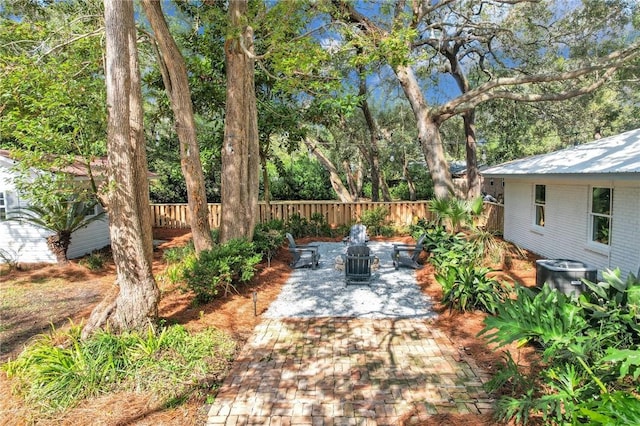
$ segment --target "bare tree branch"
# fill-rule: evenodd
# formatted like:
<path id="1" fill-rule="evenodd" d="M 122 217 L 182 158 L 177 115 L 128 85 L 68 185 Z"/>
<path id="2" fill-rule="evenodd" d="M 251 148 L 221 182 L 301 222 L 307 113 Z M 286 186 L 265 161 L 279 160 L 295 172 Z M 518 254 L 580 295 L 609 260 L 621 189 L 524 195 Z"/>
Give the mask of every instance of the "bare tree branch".
<path id="1" fill-rule="evenodd" d="M 91 37 L 99 34 L 105 31 L 104 27 L 101 27 L 91 32 L 79 35 L 70 39 L 66 40 L 62 43 L 48 49 L 44 52 L 42 54 L 35 63 L 39 63 L 41 59 L 54 52 L 64 47 L 74 43 L 82 39 Z"/>
<path id="2" fill-rule="evenodd" d="M 489 81 L 448 102 L 433 110 L 432 116 L 444 116 L 459 113 L 473 108 L 485 101 L 495 98 L 497 89 L 501 87 L 558 82 L 577 79 L 583 76 L 602 70 L 606 70 L 603 78 L 609 79 L 613 73 L 624 65 L 626 61 L 640 55 L 640 43 L 634 43 L 626 49 L 613 52 L 594 64 L 564 72 L 539 74 L 523 75 L 514 77 L 498 78 Z M 513 93 L 507 96 L 511 99 L 521 99 L 528 102 L 534 102 L 535 96 L 528 100 L 520 94 Z M 506 92 L 502 92 L 501 97 L 507 97 Z M 537 101 L 551 100 L 553 99 L 541 99 Z"/>

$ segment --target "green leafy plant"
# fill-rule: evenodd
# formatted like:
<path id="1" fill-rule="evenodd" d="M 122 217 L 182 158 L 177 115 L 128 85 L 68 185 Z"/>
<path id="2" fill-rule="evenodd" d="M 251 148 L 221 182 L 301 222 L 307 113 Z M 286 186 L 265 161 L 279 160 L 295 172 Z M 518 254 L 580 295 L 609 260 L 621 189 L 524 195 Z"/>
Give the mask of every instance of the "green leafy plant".
<path id="1" fill-rule="evenodd" d="M 172 247 L 164 250 L 162 256 L 165 261 L 169 264 L 174 264 L 182 262 L 185 259 L 195 254 L 195 248 L 191 240 L 187 245 L 179 247 Z"/>
<path id="2" fill-rule="evenodd" d="M 44 416 L 58 412 L 75 405 L 83 399 L 113 391 L 151 390 L 162 400 L 170 401 L 181 395 L 198 391 L 203 386 L 209 388 L 215 385 L 218 376 L 225 371 L 235 350 L 234 342 L 218 330 L 210 329 L 191 334 L 181 326 L 164 327 L 157 331 L 151 327 L 146 333 L 129 332 L 115 335 L 103 330 L 84 340 L 80 339 L 81 326 L 72 326 L 67 332 L 54 331 L 49 335 L 42 335 L 29 345 L 17 359 L 4 364 L 2 368 L 13 382 L 13 391 L 24 398 L 26 402 L 40 410 Z"/>
<path id="3" fill-rule="evenodd" d="M 277 228 L 271 226 L 273 225 L 269 223 L 257 225 L 254 231 L 253 243 L 256 251 L 266 257 L 268 262 L 268 266 L 270 266 L 271 259 L 282 245 L 285 237 L 285 234 L 282 227 L 284 225 L 280 222 Z"/>
<path id="4" fill-rule="evenodd" d="M 571 356 L 567 349 L 573 344 L 584 340 L 583 333 L 588 325 L 583 315 L 582 308 L 573 303 L 569 297 L 545 284 L 539 292 L 517 285 L 515 287 L 516 299 L 506 299 L 503 304 L 498 305 L 494 315 L 484 319 L 485 326 L 479 335 L 485 335 L 490 343 L 495 343 L 501 346 L 514 342 L 522 345 L 529 342 L 533 342 L 539 345 L 544 350 L 543 354 L 547 359 Z"/>
<path id="5" fill-rule="evenodd" d="M 384 207 L 380 206 L 375 208 L 363 211 L 361 215 L 361 220 L 362 224 L 366 226 L 368 231 L 369 235 L 383 235 L 384 229 L 387 223 L 386 219 L 390 211 Z"/>
<path id="6" fill-rule="evenodd" d="M 285 224 L 285 228 L 296 238 L 301 237 L 309 235 L 308 234 L 309 223 L 307 219 L 299 215 L 298 213 L 294 213 L 286 220 Z"/>
<path id="7" fill-rule="evenodd" d="M 628 332 L 636 336 L 636 343 L 640 343 L 640 280 L 630 272 L 626 280 L 622 280 L 620 269 L 616 269 L 603 271 L 603 281 L 592 283 L 585 280 L 585 284 L 589 290 L 581 295 L 580 303 L 589 313 L 590 320 L 594 322 L 594 325 L 598 325 L 604 321 L 610 322 L 614 320 L 621 322 L 628 328 Z"/>
<path id="8" fill-rule="evenodd" d="M 463 312 L 475 309 L 479 309 L 489 313 L 495 313 L 499 305 L 502 304 L 509 295 L 509 290 L 498 281 L 487 276 L 491 269 L 482 267 L 476 267 L 471 264 L 466 264 L 457 266 L 451 265 L 443 271 L 435 275 L 435 279 L 443 287 L 443 303 L 451 309 L 455 309 Z"/>
<path id="9" fill-rule="evenodd" d="M 435 228 L 433 233 L 427 233 L 426 244 L 427 251 L 431 253 L 429 261 L 435 268 L 437 273 L 441 273 L 451 267 L 474 264 L 478 263 L 480 256 L 479 246 L 473 241 L 469 241 L 463 233 L 452 235 L 445 233 L 444 235 L 440 233 L 441 228 Z M 438 235 L 442 236 L 442 240 L 437 238 Z"/>
<path id="10" fill-rule="evenodd" d="M 232 291 L 237 291 L 237 284 L 248 281 L 252 278 L 255 272 L 255 266 L 261 261 L 262 255 L 256 252 L 253 244 L 242 239 L 233 239 L 225 243 L 217 245 L 210 250 L 202 251 L 198 259 L 183 272 L 188 287 L 194 291 L 199 302 L 207 302 L 212 300 L 221 290 L 225 298 Z"/>
<path id="11" fill-rule="evenodd" d="M 104 266 L 104 265 L 107 260 L 107 258 L 105 254 L 99 251 L 94 251 L 80 261 L 79 263 L 83 265 L 89 269 L 93 271 L 101 270 Z"/>
<path id="12" fill-rule="evenodd" d="M 324 215 L 320 211 L 312 214 L 308 223 L 307 235 L 312 236 L 327 236 L 331 235 L 331 230 L 329 225 Z"/>
<path id="13" fill-rule="evenodd" d="M 585 282 L 590 290 L 582 294 L 579 299 L 570 298 L 545 284 L 539 292 L 518 286 L 516 290 L 517 299 L 509 299 L 499 306 L 494 317 L 487 317 L 481 335 L 485 333 L 488 341 L 502 345 L 513 342 L 532 343 L 542 351 L 543 360 L 546 364 L 533 379 L 531 390 L 518 389 L 501 398 L 496 405 L 498 416 L 506 420 L 526 423 L 532 414 L 540 415 L 545 423 L 562 424 L 636 424 L 640 414 L 640 401 L 636 395 L 639 389 L 636 381 L 640 375 L 640 354 L 637 349 L 639 339 L 635 293 L 637 280 L 631 273 L 627 280 L 621 280 L 619 271 L 603 272 L 604 280 L 597 284 Z M 494 390 L 502 384 L 508 385 L 510 380 L 518 380 L 511 365 L 492 385 Z"/>

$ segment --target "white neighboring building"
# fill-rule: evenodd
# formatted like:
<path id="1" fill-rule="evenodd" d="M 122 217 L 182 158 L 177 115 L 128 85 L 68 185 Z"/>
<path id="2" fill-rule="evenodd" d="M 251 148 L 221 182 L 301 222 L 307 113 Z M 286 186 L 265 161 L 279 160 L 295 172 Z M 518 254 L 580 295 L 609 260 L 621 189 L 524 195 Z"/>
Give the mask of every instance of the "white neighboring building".
<path id="1" fill-rule="evenodd" d="M 625 277 L 630 272 L 637 274 L 640 267 L 640 128 L 621 134 L 554 152 L 513 161 L 492 167 L 483 171 L 484 178 L 504 178 L 504 239 L 549 259 L 570 259 L 584 262 L 599 270 L 619 268 Z"/>
<path id="2" fill-rule="evenodd" d="M 51 233 L 24 222 L 0 221 L 0 263 L 8 260 L 22 263 L 41 262 L 56 263 L 55 255 L 49 250 L 45 239 Z M 111 245 L 107 218 L 93 222 L 88 226 L 73 233 L 68 253 L 70 259 L 80 257 L 95 250 Z M 8 151 L 0 150 L 0 219 L 4 219 L 14 209 L 28 205 L 26 201 L 21 198 L 14 185 L 13 180 L 16 174 L 12 169 L 16 162 L 10 158 Z M 80 179 L 87 177 L 75 169 L 70 171 Z M 6 256 L 6 260 L 2 256 Z"/>

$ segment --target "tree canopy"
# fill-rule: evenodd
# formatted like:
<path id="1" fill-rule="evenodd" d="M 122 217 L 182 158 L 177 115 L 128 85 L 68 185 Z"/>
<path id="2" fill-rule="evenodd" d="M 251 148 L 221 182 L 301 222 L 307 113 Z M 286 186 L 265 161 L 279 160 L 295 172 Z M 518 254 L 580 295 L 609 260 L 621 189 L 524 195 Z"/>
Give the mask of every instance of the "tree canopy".
<path id="1" fill-rule="evenodd" d="M 261 198 L 328 196 L 314 189 L 316 179 L 300 179 L 303 186 L 290 185 L 292 167 L 283 167 L 283 158 L 304 158 L 311 148 L 302 141 L 313 141 L 328 164 L 311 155 L 312 168 L 293 167 L 303 172 L 322 166 L 326 172 L 315 174 L 328 187 L 349 192 L 352 198 L 373 197 L 387 185 L 392 196 L 415 197 L 414 181 L 419 183 L 418 193 L 442 195 L 451 190 L 448 161 L 464 158 L 469 135 L 459 118 L 473 110 L 478 162 L 498 162 L 638 127 L 638 3 L 624 0 L 555 1 L 455 0 L 427 3 L 415 1 L 280 1 L 276 2 L 250 1 L 245 18 L 254 31 L 255 86 L 261 168 Z M 2 148 L 13 148 L 36 163 L 44 158 L 43 152 L 91 157 L 105 154 L 104 28 L 101 2 L 94 0 L 43 2 L 16 0 L 0 10 L 0 60 L 3 66 L 0 82 L 0 141 Z M 165 20 L 185 60 L 208 202 L 220 201 L 221 169 L 227 81 L 223 42 L 230 29 L 226 4 L 219 2 L 165 2 Z M 145 129 L 150 167 L 160 176 L 151 189 L 152 201 L 185 202 L 187 197 L 175 129 L 145 15 L 136 14 L 145 106 Z M 430 179 L 419 177 L 428 170 Z"/>

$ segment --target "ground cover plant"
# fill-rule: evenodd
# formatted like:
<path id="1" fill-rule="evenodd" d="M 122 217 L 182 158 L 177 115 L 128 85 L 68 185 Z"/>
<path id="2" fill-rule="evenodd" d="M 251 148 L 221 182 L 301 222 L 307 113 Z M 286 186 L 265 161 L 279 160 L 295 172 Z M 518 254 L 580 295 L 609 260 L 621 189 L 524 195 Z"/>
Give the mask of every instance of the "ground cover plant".
<path id="1" fill-rule="evenodd" d="M 116 389 L 147 391 L 152 390 L 167 407 L 189 397 L 192 392 L 210 393 L 218 384 L 235 352 L 235 343 L 227 334 L 215 329 L 208 329 L 194 333 L 188 333 L 182 325 L 172 325 L 156 330 L 150 327 L 147 333 L 129 332 L 117 335 L 102 330 L 84 341 L 80 339 L 81 327 L 76 325 L 65 331 L 54 331 L 50 334 L 40 336 L 21 353 L 16 360 L 4 364 L 2 368 L 13 381 L 17 393 L 30 405 L 38 409 L 42 416 L 47 417 L 74 406 L 84 399 L 107 393 Z"/>

